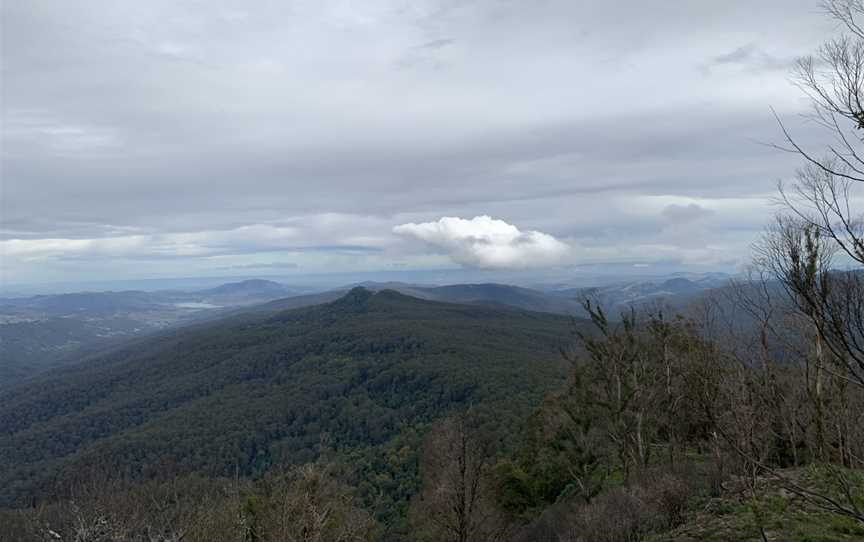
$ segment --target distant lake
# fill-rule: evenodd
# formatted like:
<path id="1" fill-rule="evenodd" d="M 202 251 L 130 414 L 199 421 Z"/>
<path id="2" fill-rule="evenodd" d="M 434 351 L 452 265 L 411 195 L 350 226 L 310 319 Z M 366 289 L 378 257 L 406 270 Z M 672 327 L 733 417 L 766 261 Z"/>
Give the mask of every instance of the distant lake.
<path id="1" fill-rule="evenodd" d="M 175 307 L 179 308 L 192 309 L 202 309 L 219 308 L 222 306 L 213 304 L 200 302 L 184 302 L 180 303 L 175 303 Z"/>

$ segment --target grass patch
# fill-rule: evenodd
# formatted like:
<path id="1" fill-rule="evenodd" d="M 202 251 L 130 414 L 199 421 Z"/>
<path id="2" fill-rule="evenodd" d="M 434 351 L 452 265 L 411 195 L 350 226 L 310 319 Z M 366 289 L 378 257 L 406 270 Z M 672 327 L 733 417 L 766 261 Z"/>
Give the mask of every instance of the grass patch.
<path id="1" fill-rule="evenodd" d="M 682 525 L 673 530 L 648 537 L 646 542 L 761 542 L 763 529 L 769 541 L 824 542 L 859 542 L 864 540 L 864 523 L 822 510 L 784 489 L 775 480 L 761 480 L 755 495 L 731 483 L 720 497 L 714 498 L 689 511 Z M 783 473 L 800 484 L 828 492 L 834 497 L 842 499 L 841 495 L 835 492 L 838 471 L 823 467 L 811 467 Z M 864 490 L 864 475 L 856 471 L 843 471 L 843 475 L 850 483 L 856 503 Z"/>

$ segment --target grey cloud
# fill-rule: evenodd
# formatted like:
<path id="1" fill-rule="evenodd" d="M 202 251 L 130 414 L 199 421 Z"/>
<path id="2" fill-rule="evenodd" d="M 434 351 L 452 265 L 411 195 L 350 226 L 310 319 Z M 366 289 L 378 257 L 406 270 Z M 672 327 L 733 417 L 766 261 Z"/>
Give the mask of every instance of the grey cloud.
<path id="1" fill-rule="evenodd" d="M 763 199 L 796 165 L 794 158 L 753 143 L 778 137 L 768 105 L 782 112 L 803 142 L 816 142 L 815 131 L 793 120 L 803 105 L 782 70 L 750 71 L 771 53 L 781 60 L 810 51 L 828 33 L 809 0 L 750 2 L 608 3 L 526 0 L 331 2 L 324 0 L 243 4 L 218 0 L 201 9 L 200 5 L 158 0 L 123 6 L 108 1 L 86 0 L 74 3 L 2 2 L 2 137 L 0 241 L 95 240 L 224 232 L 261 224 L 294 229 L 297 236 L 277 242 L 245 235 L 205 243 L 207 255 L 247 257 L 279 251 L 303 252 L 302 268 L 331 269 L 333 265 L 389 265 L 393 259 L 425 266 L 424 256 L 390 232 L 396 224 L 433 222 L 443 216 L 502 216 L 515 224 L 587 246 L 596 238 L 611 247 L 658 242 L 664 231 L 663 206 Z M 735 245 L 746 251 L 745 237 L 759 231 L 759 212 L 748 206 L 746 220 L 722 210 L 713 219 L 718 240 L 736 228 Z M 20 279 L 44 270 L 18 252 L 3 259 Z M 113 246 L 89 257 L 67 250 L 85 268 L 86 258 L 114 258 Z M 167 249 L 180 272 L 192 256 Z M 718 69 L 702 70 L 707 58 Z"/>
<path id="2" fill-rule="evenodd" d="M 716 64 L 739 64 L 751 61 L 758 51 L 758 50 L 754 44 L 749 44 L 737 48 L 731 52 L 717 56 L 712 60 Z"/>
<path id="3" fill-rule="evenodd" d="M 665 207 L 662 212 L 662 216 L 669 221 L 673 223 L 687 223 L 697 221 L 711 216 L 715 214 L 713 210 L 705 208 L 695 203 L 691 203 L 686 205 L 671 204 Z"/>
<path id="4" fill-rule="evenodd" d="M 418 49 L 430 49 L 434 50 L 443 48 L 454 43 L 454 39 L 436 39 L 417 46 Z"/>
<path id="5" fill-rule="evenodd" d="M 716 56 L 712 58 L 710 64 L 714 66 L 733 65 L 743 66 L 753 70 L 768 70 L 766 71 L 778 70 L 787 71 L 791 69 L 797 59 L 793 56 L 779 57 L 767 53 L 755 44 L 748 44 L 736 48 L 729 52 Z"/>

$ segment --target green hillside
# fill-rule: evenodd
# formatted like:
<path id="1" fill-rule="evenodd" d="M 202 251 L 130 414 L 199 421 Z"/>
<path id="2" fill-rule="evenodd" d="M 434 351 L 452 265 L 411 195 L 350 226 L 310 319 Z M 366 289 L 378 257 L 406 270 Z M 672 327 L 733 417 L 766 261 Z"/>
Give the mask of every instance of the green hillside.
<path id="1" fill-rule="evenodd" d="M 96 348 L 141 332 L 145 325 L 138 321 L 124 317 L 116 317 L 107 322 L 94 322 L 83 318 L 53 317 L 37 321 L 22 321 L 0 324 L 0 388 L 8 387 L 41 371 L 62 365 L 72 359 L 85 355 L 89 348 Z"/>
<path id="2" fill-rule="evenodd" d="M 371 292 L 359 287 L 333 303 L 272 314 L 247 315 L 170 332 L 133 343 L 75 367 L 49 373 L 0 395 L 0 502 L 10 505 L 26 497 L 49 495 L 57 482 L 93 464 L 135 479 L 195 472 L 211 476 L 257 475 L 275 464 L 311 461 L 323 450 L 341 455 L 352 454 L 355 464 L 366 451 L 402 440 L 410 446 L 410 436 L 427 423 L 456 407 L 478 404 L 495 413 L 495 424 L 522 419 L 549 389 L 559 386 L 567 370 L 558 349 L 568 339 L 573 321 L 556 315 L 424 301 L 391 291 Z M 402 469 L 407 484 L 413 483 L 415 465 L 408 459 L 402 466 L 372 465 L 385 492 L 411 494 L 402 482 L 392 483 L 393 469 Z"/>

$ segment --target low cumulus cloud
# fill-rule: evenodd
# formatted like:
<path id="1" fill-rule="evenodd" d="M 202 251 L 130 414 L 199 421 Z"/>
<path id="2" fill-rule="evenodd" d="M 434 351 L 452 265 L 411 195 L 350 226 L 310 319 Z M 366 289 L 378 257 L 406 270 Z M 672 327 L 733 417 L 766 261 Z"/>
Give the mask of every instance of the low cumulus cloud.
<path id="1" fill-rule="evenodd" d="M 444 217 L 434 222 L 401 224 L 393 228 L 394 233 L 403 237 L 422 241 L 447 255 L 455 262 L 467 267 L 486 269 L 522 269 L 552 266 L 561 263 L 570 251 L 570 247 L 549 234 L 537 231 L 522 231 L 515 226 L 504 221 L 484 215 L 468 219 L 456 217 Z"/>

